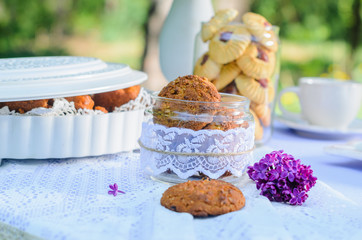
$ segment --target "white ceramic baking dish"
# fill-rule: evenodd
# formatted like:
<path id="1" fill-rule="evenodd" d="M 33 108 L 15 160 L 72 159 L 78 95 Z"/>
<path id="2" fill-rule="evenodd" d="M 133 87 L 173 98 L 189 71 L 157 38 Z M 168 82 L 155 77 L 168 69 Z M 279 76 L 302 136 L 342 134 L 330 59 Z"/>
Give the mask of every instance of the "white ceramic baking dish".
<path id="1" fill-rule="evenodd" d="M 144 112 L 143 110 L 135 110 L 137 111 L 121 112 L 98 115 L 56 116 L 0 116 L 0 158 L 14 158 L 18 159 L 29 158 L 62 158 L 91 156 L 114 153 L 133 150 L 137 147 L 137 140 L 140 135 L 141 126 Z"/>
<path id="2" fill-rule="evenodd" d="M 144 109 L 103 114 L 55 116 L 5 115 L 0 115 L 0 159 L 5 158 L 23 159 L 34 158 L 40 159 L 51 158 L 60 158 L 93 156 L 133 150 L 138 147 L 137 141 L 140 135 L 144 113 Z M 0 59 L 0 101 L 13 101 L 48 98 L 89 94 L 120 89 L 139 84 L 147 79 L 147 74 L 130 69 L 127 65 L 106 63 L 94 58 L 63 57 L 39 58 Z"/>

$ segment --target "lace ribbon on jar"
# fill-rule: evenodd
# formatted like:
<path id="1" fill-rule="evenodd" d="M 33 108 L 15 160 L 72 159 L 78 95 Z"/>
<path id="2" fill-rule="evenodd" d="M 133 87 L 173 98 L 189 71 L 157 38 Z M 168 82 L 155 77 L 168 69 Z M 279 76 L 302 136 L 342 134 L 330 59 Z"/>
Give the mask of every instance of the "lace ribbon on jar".
<path id="1" fill-rule="evenodd" d="M 145 168 L 150 167 L 154 176 L 170 170 L 176 174 L 180 178 L 185 179 L 201 172 L 211 178 L 218 178 L 228 171 L 236 177 L 240 177 L 247 167 L 252 161 L 252 151 L 254 148 L 254 123 L 247 128 L 237 128 L 226 131 L 216 130 L 203 130 L 195 131 L 190 129 L 173 127 L 169 128 L 161 125 L 154 124 L 150 121 L 143 123 L 143 131 L 139 142 L 141 147 L 141 160 L 142 164 Z"/>

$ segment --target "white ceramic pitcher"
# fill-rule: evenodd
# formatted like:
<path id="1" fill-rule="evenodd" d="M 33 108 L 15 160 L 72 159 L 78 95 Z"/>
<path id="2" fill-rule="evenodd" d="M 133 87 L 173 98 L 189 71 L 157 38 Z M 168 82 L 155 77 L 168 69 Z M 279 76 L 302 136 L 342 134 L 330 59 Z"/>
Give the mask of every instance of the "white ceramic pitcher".
<path id="1" fill-rule="evenodd" d="M 161 31 L 159 43 L 160 45 L 160 63 L 162 71 L 167 80 L 171 81 L 180 76 L 192 74 L 193 70 L 193 65 L 194 45 L 195 37 L 200 30 L 202 21 L 203 22 L 209 21 L 214 14 L 211 0 L 174 0 L 168 15 L 165 21 Z"/>

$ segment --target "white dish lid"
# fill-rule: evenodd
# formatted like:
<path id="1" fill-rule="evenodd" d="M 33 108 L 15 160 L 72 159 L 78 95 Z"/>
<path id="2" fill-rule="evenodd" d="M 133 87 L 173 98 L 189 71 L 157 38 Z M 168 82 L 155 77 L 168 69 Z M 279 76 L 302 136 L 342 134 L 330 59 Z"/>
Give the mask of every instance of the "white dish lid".
<path id="1" fill-rule="evenodd" d="M 127 64 L 108 63 L 96 58 L 68 56 L 60 56 L 58 57 L 34 57 L 14 58 L 0 59 L 0 102 L 11 101 L 17 101 L 41 99 L 74 96 L 112 91 L 125 88 L 139 84 L 147 80 L 147 74 L 142 72 L 131 69 Z"/>

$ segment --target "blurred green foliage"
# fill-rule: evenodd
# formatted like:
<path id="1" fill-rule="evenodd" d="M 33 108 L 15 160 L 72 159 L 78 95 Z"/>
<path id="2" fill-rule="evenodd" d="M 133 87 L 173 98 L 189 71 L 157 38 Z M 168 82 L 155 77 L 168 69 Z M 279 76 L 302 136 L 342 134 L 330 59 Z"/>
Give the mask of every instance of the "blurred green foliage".
<path id="1" fill-rule="evenodd" d="M 351 38 L 354 21 L 353 4 L 355 0 L 302 0 L 279 0 L 275 1 L 265 0 L 252 0 L 251 10 L 259 13 L 266 17 L 272 23 L 281 27 L 281 36 L 290 40 L 303 42 L 308 41 L 345 40 Z M 361 36 L 361 30 L 358 34 Z"/>
<path id="2" fill-rule="evenodd" d="M 112 41 L 140 37 L 142 38 L 143 26 L 147 21 L 147 15 L 150 2 L 147 0 L 74 0 L 32 0 L 28 1 L 20 0 L 1 0 L 0 5 L 0 57 L 24 56 L 33 55 L 53 55 L 66 54 L 66 49 L 61 45 L 63 36 L 82 35 L 86 35 L 93 32 L 99 33 L 102 41 Z M 48 49 L 36 46 L 37 38 L 42 35 L 50 36 L 51 42 Z"/>
<path id="3" fill-rule="evenodd" d="M 302 0 L 278 0 L 274 1 L 266 0 L 255 0 L 251 2 L 251 11 L 258 13 L 266 17 L 272 24 L 280 26 L 280 35 L 282 42 L 282 62 L 281 67 L 282 77 L 281 82 L 287 85 L 295 84 L 299 77 L 304 76 L 323 76 L 338 77 L 340 76 L 353 78 L 358 81 L 362 81 L 362 73 L 361 69 L 362 55 L 362 34 L 361 17 L 362 13 L 361 4 L 362 0 Z M 289 56 L 300 54 L 300 52 L 289 46 L 292 41 L 295 44 L 299 44 L 300 48 L 304 48 L 306 43 L 310 45 L 308 49 L 315 53 L 309 58 L 302 57 L 298 58 Z M 283 46 L 283 42 L 288 42 L 288 47 Z M 314 44 L 314 50 L 309 48 Z M 344 74 L 338 73 L 342 70 Z M 287 72 L 291 74 L 283 74 Z"/>
<path id="4" fill-rule="evenodd" d="M 0 0 L 0 57 L 8 57 L 42 55 L 63 55 L 82 54 L 87 51 L 93 53 L 97 50 L 105 48 L 112 48 L 97 54 L 107 58 L 112 51 L 118 56 L 116 61 L 125 61 L 134 67 L 140 67 L 145 38 L 144 27 L 148 20 L 148 13 L 152 0 L 4 0 Z M 337 65 L 338 71 L 343 71 L 351 75 L 356 79 L 362 81 L 362 57 L 361 0 L 250 0 L 251 10 L 264 16 L 273 24 L 280 26 L 280 35 L 282 40 L 281 69 L 282 82 L 287 86 L 292 84 L 301 76 L 318 76 L 329 71 L 331 67 Z M 70 39 L 77 38 L 76 44 L 69 44 Z M 119 50 L 113 50 L 115 41 Z M 82 48 L 86 50 L 78 51 L 73 51 Z"/>

